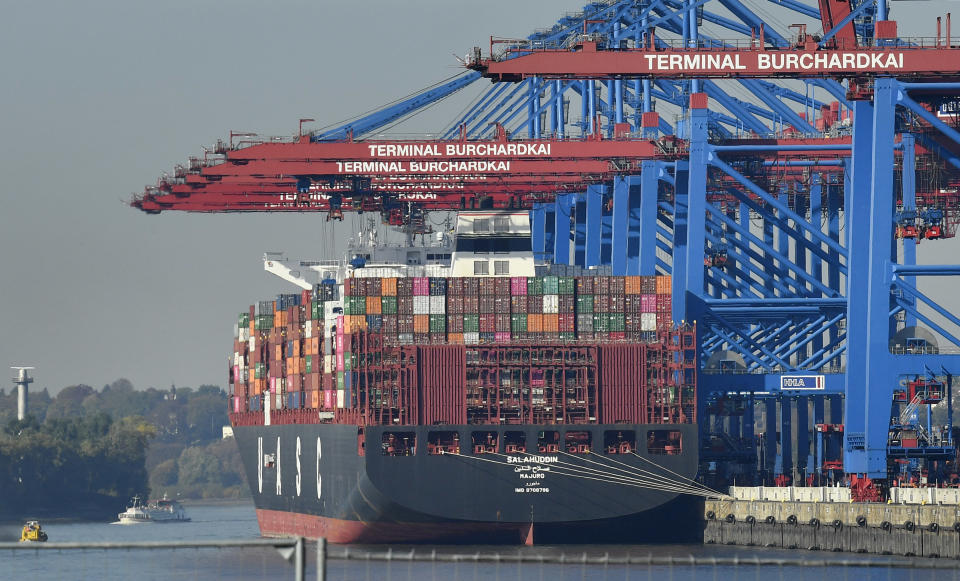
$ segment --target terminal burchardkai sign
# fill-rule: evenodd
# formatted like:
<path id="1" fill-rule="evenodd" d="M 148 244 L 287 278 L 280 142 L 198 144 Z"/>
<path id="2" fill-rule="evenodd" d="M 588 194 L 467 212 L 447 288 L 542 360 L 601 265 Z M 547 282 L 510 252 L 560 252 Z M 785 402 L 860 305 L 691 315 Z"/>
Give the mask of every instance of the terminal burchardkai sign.
<path id="1" fill-rule="evenodd" d="M 549 78 L 595 78 L 656 76 L 668 78 L 696 77 L 701 78 L 744 77 L 766 78 L 777 77 L 837 77 L 880 76 L 936 78 L 957 78 L 960 50 L 948 47 L 876 47 L 857 49 L 656 49 L 634 49 L 600 50 L 586 46 L 581 51 L 548 50 L 519 51 L 516 57 L 498 61 L 487 60 L 477 63 L 474 68 L 480 68 L 487 77 L 512 80 L 533 76 Z"/>

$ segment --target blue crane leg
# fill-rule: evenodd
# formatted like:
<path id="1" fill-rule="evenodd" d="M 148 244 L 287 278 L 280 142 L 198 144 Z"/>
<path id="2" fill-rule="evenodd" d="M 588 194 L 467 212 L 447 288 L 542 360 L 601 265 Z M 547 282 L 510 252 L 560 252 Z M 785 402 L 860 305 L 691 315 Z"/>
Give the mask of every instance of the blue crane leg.
<path id="1" fill-rule="evenodd" d="M 586 263 L 587 223 L 587 196 L 585 192 L 584 194 L 579 194 L 575 197 L 574 212 L 574 257 L 573 264 L 583 267 Z"/>
<path id="2" fill-rule="evenodd" d="M 904 208 L 916 208 L 915 137 L 908 132 L 901 135 L 902 151 L 902 199 Z M 902 238 L 903 250 L 902 265 L 916 265 L 917 253 L 917 244 L 915 240 Z M 907 310 L 905 321 L 907 327 L 916 326 L 916 317 Z M 909 284 L 915 286 L 916 277 L 905 275 L 904 280 Z M 904 297 L 915 306 L 917 300 L 913 297 Z"/>
<path id="3" fill-rule="evenodd" d="M 617 276 L 627 275 L 629 255 L 630 231 L 630 226 L 632 215 L 632 208 L 630 192 L 632 183 L 636 181 L 635 176 L 618 176 L 614 178 L 613 194 L 612 237 L 611 259 L 612 275 Z"/>
<path id="4" fill-rule="evenodd" d="M 801 396 L 797 398 L 796 407 L 796 429 L 797 433 L 796 442 L 796 452 L 795 465 L 799 476 L 804 477 L 808 474 L 810 450 L 810 431 L 811 427 L 809 421 L 809 398 L 805 396 Z"/>
<path id="5" fill-rule="evenodd" d="M 793 409 L 796 403 L 795 398 L 784 396 L 780 398 L 780 427 L 779 431 L 780 441 L 780 473 L 788 476 L 792 476 L 793 470 L 793 454 L 792 421 Z"/>
<path id="6" fill-rule="evenodd" d="M 613 229 L 612 222 L 613 218 L 612 207 L 602 199 L 601 201 L 601 219 L 600 223 L 601 227 L 600 250 L 600 264 L 610 266 L 612 259 L 612 233 Z M 612 195 L 609 185 L 600 186 L 602 195 L 605 198 Z"/>
<path id="7" fill-rule="evenodd" d="M 573 210 L 575 194 L 559 194 L 555 196 L 554 249 L 554 262 L 557 264 L 571 264 L 570 240 L 571 234 L 571 215 Z"/>
<path id="8" fill-rule="evenodd" d="M 584 224 L 584 260 L 583 265 L 587 267 L 596 266 L 601 263 L 602 229 L 602 215 L 603 195 L 601 186 L 591 184 L 587 189 L 584 202 L 586 212 Z M 580 223 L 579 216 L 580 207 L 578 203 L 578 227 Z"/>
<path id="9" fill-rule="evenodd" d="M 556 215 L 556 208 L 555 204 L 545 204 L 543 205 L 544 211 L 544 251 L 543 260 L 554 262 Z"/>
<path id="10" fill-rule="evenodd" d="M 810 179 L 809 195 L 811 222 L 814 224 L 821 223 L 822 189 L 820 173 L 812 173 Z M 811 274 L 819 281 L 826 283 L 823 274 L 823 260 L 815 253 L 811 253 Z M 823 346 L 823 334 L 818 334 L 811 343 L 812 352 L 817 352 L 821 350 Z"/>
<path id="11" fill-rule="evenodd" d="M 777 400 L 773 397 L 768 397 L 764 402 L 764 416 L 765 424 L 764 443 L 765 447 L 764 452 L 764 464 L 768 474 L 772 473 L 776 467 L 778 458 L 777 449 L 778 438 L 777 433 L 778 424 L 777 417 Z"/>
<path id="12" fill-rule="evenodd" d="M 871 478 L 886 477 L 886 450 L 892 392 L 896 382 L 891 373 L 892 362 L 888 347 L 889 334 L 890 274 L 891 250 L 893 242 L 893 157 L 895 98 L 895 80 L 879 77 L 875 82 L 874 103 L 855 102 L 852 186 L 848 213 L 855 213 L 859 219 L 850 221 L 848 309 L 848 322 L 844 469 L 848 473 L 863 474 Z"/>
<path id="13" fill-rule="evenodd" d="M 656 274 L 656 266 L 657 258 L 656 254 L 657 240 L 659 176 L 663 170 L 663 163 L 651 160 L 644 160 L 641 165 L 639 211 L 639 218 L 635 221 L 637 233 L 637 260 L 633 261 L 636 268 L 630 268 L 628 274 L 644 276 L 652 276 Z"/>
<path id="14" fill-rule="evenodd" d="M 687 260 L 689 201 L 688 191 L 691 173 L 689 163 L 685 161 L 677 161 L 675 165 L 674 222 L 673 234 L 672 279 L 672 313 L 673 321 L 678 323 L 686 320 L 686 291 L 685 287 L 686 273 L 688 269 Z M 693 266 L 702 268 L 702 264 Z"/>
<path id="15" fill-rule="evenodd" d="M 545 208 L 543 203 L 534 203 L 531 210 L 529 211 L 531 230 L 531 238 L 532 248 L 535 259 L 543 259 L 546 253 L 546 230 L 545 226 L 546 216 Z"/>

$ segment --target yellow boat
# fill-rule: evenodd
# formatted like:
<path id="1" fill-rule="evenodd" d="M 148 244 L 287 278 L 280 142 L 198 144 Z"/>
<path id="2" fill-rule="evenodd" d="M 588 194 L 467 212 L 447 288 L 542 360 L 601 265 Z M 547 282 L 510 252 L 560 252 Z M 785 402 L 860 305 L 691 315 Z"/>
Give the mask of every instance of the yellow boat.
<path id="1" fill-rule="evenodd" d="M 48 539 L 46 532 L 42 530 L 41 524 L 37 521 L 28 521 L 23 527 L 21 535 L 20 542 L 46 542 Z"/>

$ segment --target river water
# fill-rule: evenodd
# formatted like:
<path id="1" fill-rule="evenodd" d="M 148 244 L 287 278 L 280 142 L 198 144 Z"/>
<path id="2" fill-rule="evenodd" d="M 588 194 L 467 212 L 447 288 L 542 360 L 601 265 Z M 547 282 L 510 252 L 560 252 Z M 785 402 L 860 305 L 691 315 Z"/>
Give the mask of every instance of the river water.
<path id="1" fill-rule="evenodd" d="M 822 560 L 868 560 L 878 564 L 894 559 L 890 557 L 722 546 L 681 545 L 655 546 L 618 545 L 614 546 L 554 546 L 516 547 L 446 546 L 391 547 L 373 546 L 331 547 L 326 578 L 331 581 L 475 580 L 510 581 L 632 581 L 637 580 L 666 581 L 694 579 L 717 581 L 761 581 L 827 579 L 831 581 L 946 580 L 960 581 L 960 568 L 946 570 L 922 568 L 923 560 L 913 560 L 910 568 L 817 565 Z M 294 579 L 294 567 L 271 547 L 236 549 L 80 550 L 0 550 L 0 579 L 61 580 L 125 580 Z M 52 542 L 102 542 L 231 540 L 260 538 L 252 504 L 209 505 L 195 504 L 186 506 L 191 523 L 122 525 L 90 522 L 43 524 Z M 519 551 L 531 556 L 549 558 L 563 554 L 566 561 L 575 561 L 583 556 L 642 556 L 650 553 L 707 559 L 712 557 L 781 558 L 806 561 L 801 565 L 779 566 L 689 564 L 666 566 L 527 563 L 423 562 L 365 560 L 366 555 L 380 555 L 388 549 L 401 556 L 414 549 L 418 554 L 515 554 Z M 307 546 L 307 579 L 316 579 L 314 548 Z M 0 541 L 14 540 L 20 532 L 16 526 L 0 527 Z M 339 558 L 349 549 L 350 559 Z"/>

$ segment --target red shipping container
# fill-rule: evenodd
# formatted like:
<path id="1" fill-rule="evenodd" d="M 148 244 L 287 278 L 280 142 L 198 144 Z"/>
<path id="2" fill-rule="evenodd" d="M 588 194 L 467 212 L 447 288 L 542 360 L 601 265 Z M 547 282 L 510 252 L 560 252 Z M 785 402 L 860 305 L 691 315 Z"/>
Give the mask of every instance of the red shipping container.
<path id="1" fill-rule="evenodd" d="M 496 322 L 496 316 L 493 314 L 485 314 L 483 313 L 479 315 L 479 332 L 488 332 L 490 333 L 495 332 Z M 509 325 L 509 315 L 508 317 L 508 327 Z"/>
<path id="2" fill-rule="evenodd" d="M 646 360 L 646 351 L 642 345 L 621 345 L 605 344 L 599 346 L 599 394 L 600 422 L 612 424 L 621 422 L 630 423 L 647 423 Z"/>
<path id="3" fill-rule="evenodd" d="M 527 313 L 536 314 L 542 313 L 543 309 L 543 299 L 542 295 L 527 295 Z"/>
<path id="4" fill-rule="evenodd" d="M 476 294 L 481 295 L 493 295 L 496 291 L 496 283 L 494 277 L 483 277 L 474 279 L 478 281 L 478 289 Z"/>
<path id="5" fill-rule="evenodd" d="M 508 295 L 497 295 L 494 299 L 494 312 L 500 314 L 509 314 L 511 311 L 511 299 L 513 298 Z M 508 279 L 502 279 L 505 280 L 510 280 Z"/>
<path id="6" fill-rule="evenodd" d="M 485 280 L 477 277 L 468 277 L 463 280 L 464 286 L 464 290 L 463 294 L 467 296 L 474 295 L 478 295 L 479 291 L 480 281 Z"/>
<path id="7" fill-rule="evenodd" d="M 462 295 L 452 295 L 448 294 L 446 297 L 446 314 L 463 314 L 464 300 Z"/>
<path id="8" fill-rule="evenodd" d="M 510 289 L 511 279 L 506 277 L 498 277 L 494 279 L 495 281 L 495 292 L 497 295 L 508 296 L 510 295 Z"/>
<path id="9" fill-rule="evenodd" d="M 422 424 L 454 424 L 461 425 L 467 423 L 466 406 L 466 365 L 465 348 L 461 345 L 437 345 L 417 348 L 418 402 L 418 414 Z"/>
<path id="10" fill-rule="evenodd" d="M 523 314 L 527 313 L 527 303 L 528 295 L 515 295 L 511 297 L 511 313 Z"/>
<path id="11" fill-rule="evenodd" d="M 558 313 L 575 313 L 575 295 L 558 295 Z"/>
<path id="12" fill-rule="evenodd" d="M 447 315 L 447 333 L 464 333 L 464 324 L 463 315 Z"/>
<path id="13" fill-rule="evenodd" d="M 558 315 L 558 326 L 560 332 L 574 332 L 575 328 L 576 315 L 571 313 L 562 313 Z"/>
<path id="14" fill-rule="evenodd" d="M 466 314 L 474 314 L 479 313 L 479 297 L 475 295 L 465 295 L 463 298 L 463 312 Z"/>
<path id="15" fill-rule="evenodd" d="M 333 409 L 335 406 L 336 395 L 335 394 L 335 390 L 328 389 L 323 391 L 323 409 Z"/>
<path id="16" fill-rule="evenodd" d="M 452 295 L 456 296 L 464 294 L 464 278 L 460 277 L 452 277 L 447 279 L 447 291 L 448 297 Z"/>
<path id="17" fill-rule="evenodd" d="M 478 297 L 479 307 L 479 313 L 484 314 L 496 312 L 496 297 L 491 294 L 482 294 Z"/>
<path id="18" fill-rule="evenodd" d="M 511 317 L 509 313 L 499 313 L 495 315 L 495 332 L 507 332 L 511 331 Z"/>

